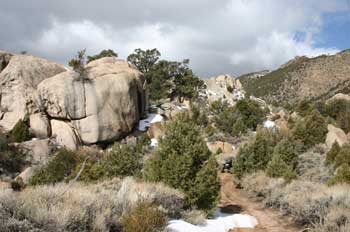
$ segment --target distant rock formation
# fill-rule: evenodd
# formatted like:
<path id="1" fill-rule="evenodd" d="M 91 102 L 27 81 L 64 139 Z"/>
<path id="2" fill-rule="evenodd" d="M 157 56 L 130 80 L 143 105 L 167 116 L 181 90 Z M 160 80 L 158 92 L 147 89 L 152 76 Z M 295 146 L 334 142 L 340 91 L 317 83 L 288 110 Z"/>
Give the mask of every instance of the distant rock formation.
<path id="1" fill-rule="evenodd" d="M 208 99 L 209 103 L 211 103 L 217 100 L 226 100 L 229 104 L 233 104 L 237 101 L 243 99 L 245 96 L 245 92 L 242 87 L 241 81 L 229 75 L 218 75 L 220 76 L 210 78 L 205 80 L 206 89 L 205 94 Z"/>
<path id="2" fill-rule="evenodd" d="M 67 70 L 62 66 L 44 59 L 26 55 L 12 55 L 1 51 L 0 56 L 0 62 L 4 68 L 0 74 L 0 126 L 7 131 L 11 130 L 18 120 L 29 114 L 31 130 L 36 136 L 41 138 L 54 137 L 59 145 L 65 146 L 71 149 L 75 149 L 81 144 L 91 144 L 114 141 L 131 132 L 146 110 L 146 100 L 143 75 L 125 61 L 112 57 L 101 58 L 86 65 L 84 76 L 80 76 L 76 72 Z"/>

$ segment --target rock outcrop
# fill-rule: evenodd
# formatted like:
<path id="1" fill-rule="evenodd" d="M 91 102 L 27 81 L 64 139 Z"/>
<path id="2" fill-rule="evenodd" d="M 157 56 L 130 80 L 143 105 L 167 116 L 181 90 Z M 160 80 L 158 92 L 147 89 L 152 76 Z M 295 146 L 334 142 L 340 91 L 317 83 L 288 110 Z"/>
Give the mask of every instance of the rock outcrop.
<path id="1" fill-rule="evenodd" d="M 233 104 L 237 101 L 242 99 L 245 97 L 245 93 L 242 87 L 241 81 L 229 75 L 221 75 L 219 76 L 210 78 L 206 80 L 205 81 L 206 88 L 205 95 L 207 96 L 209 103 L 211 103 L 217 100 L 226 99 L 229 104 Z"/>
<path id="2" fill-rule="evenodd" d="M 38 110 L 35 104 L 36 94 L 36 88 L 40 82 L 61 72 L 66 71 L 64 67 L 53 62 L 37 57 L 26 55 L 13 55 L 6 53 L 0 52 L 1 73 L 0 74 L 0 127 L 6 130 L 11 130 L 20 118 L 22 120 L 27 113 L 32 113 Z"/>
<path id="3" fill-rule="evenodd" d="M 142 74 L 131 66 L 126 62 L 113 57 L 107 57 L 89 63 L 85 68 L 85 76 L 79 76 L 79 74 L 73 71 L 66 71 L 41 82 L 38 87 L 38 102 L 40 102 L 41 107 L 51 119 L 52 135 L 56 136 L 56 138 L 59 144 L 74 149 L 81 143 L 86 144 L 95 144 L 95 143 L 112 141 L 117 139 L 131 131 L 144 113 L 146 108 L 144 84 L 144 80 Z"/>
<path id="4" fill-rule="evenodd" d="M 331 148 L 334 142 L 337 141 L 340 146 L 341 146 L 346 143 L 347 143 L 348 139 L 347 136 L 343 130 L 334 126 L 330 124 L 328 126 L 328 132 L 326 138 L 326 144 L 328 148 Z"/>
<path id="5" fill-rule="evenodd" d="M 339 93 L 335 95 L 326 101 L 326 104 L 328 104 L 336 100 L 341 100 L 350 101 L 350 96 L 342 93 Z"/>

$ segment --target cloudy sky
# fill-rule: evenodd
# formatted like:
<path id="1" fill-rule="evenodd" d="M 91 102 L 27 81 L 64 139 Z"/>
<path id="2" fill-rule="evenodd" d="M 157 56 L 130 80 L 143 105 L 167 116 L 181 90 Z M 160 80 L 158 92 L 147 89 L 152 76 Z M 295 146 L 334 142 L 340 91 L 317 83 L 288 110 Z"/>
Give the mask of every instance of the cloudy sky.
<path id="1" fill-rule="evenodd" d="M 24 0 L 0 0 L 0 50 L 7 50 L 13 52 L 27 51 L 29 53 L 48 58 L 64 64 L 79 50 L 86 48 L 88 54 L 92 55 L 103 49 L 113 49 L 124 59 L 136 48 L 159 48 L 164 59 L 181 60 L 188 57 L 191 61 L 191 66 L 199 76 L 206 77 L 226 73 L 235 75 L 265 69 L 273 69 L 297 55 L 315 56 L 323 53 L 330 54 L 350 47 L 350 0 L 137 0 Z"/>

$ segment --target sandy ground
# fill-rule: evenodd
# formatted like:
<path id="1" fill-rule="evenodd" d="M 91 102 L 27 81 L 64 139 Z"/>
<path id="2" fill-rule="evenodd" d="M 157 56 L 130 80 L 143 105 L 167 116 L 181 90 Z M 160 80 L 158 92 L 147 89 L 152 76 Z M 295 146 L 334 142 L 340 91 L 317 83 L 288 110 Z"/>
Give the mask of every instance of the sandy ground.
<path id="1" fill-rule="evenodd" d="M 252 199 L 242 190 L 236 188 L 233 182 L 233 178 L 232 174 L 226 173 L 220 174 L 221 184 L 221 194 L 220 207 L 228 207 L 237 212 L 234 213 L 239 213 L 248 214 L 255 217 L 259 223 L 257 227 L 253 229 L 233 229 L 229 232 L 299 232 L 303 231 L 303 228 L 298 227 L 294 224 L 292 219 L 288 217 L 282 216 L 278 211 L 264 207 L 262 203 L 256 202 Z"/>

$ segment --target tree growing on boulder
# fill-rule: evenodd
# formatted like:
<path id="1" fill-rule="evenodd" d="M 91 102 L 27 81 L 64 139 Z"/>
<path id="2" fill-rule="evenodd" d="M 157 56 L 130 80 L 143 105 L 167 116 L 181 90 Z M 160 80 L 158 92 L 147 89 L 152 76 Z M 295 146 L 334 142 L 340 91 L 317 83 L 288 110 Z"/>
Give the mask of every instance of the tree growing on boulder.
<path id="1" fill-rule="evenodd" d="M 85 57 L 86 49 L 84 49 L 80 51 L 79 50 L 75 58 L 71 59 L 68 63 L 68 64 L 73 70 L 74 71 L 78 73 L 81 80 L 84 80 L 85 76 L 85 66 L 84 68 L 85 62 Z"/>
<path id="2" fill-rule="evenodd" d="M 93 56 L 88 56 L 87 59 L 87 63 L 91 63 L 89 62 L 105 57 L 118 57 L 118 54 L 114 51 L 111 49 L 107 49 L 109 50 L 102 50 L 100 53 Z"/>

